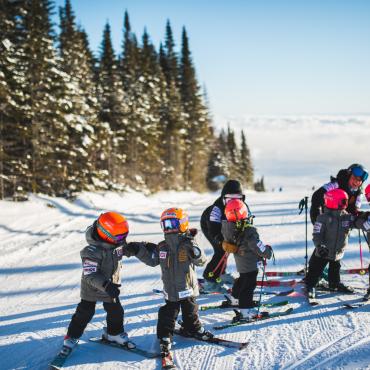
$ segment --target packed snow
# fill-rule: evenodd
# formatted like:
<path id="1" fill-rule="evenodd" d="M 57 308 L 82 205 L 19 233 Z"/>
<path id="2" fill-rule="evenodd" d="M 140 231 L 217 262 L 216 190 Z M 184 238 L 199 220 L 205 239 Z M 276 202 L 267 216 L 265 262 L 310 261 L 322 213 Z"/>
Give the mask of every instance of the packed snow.
<path id="1" fill-rule="evenodd" d="M 202 211 L 217 198 L 218 193 L 164 192 L 148 197 L 134 191 L 123 194 L 109 193 L 83 193 L 74 201 L 38 195 L 32 196 L 29 201 L 16 203 L 1 200 L 0 229 L 1 251 L 0 270 L 0 369 L 45 369 L 61 347 L 63 336 L 78 302 L 81 271 L 79 252 L 85 245 L 84 231 L 103 211 L 112 210 L 120 212 L 126 216 L 130 225 L 129 241 L 159 241 L 163 238 L 158 219 L 163 210 L 172 206 L 182 207 L 189 212 L 191 227 L 198 227 Z M 287 299 L 294 312 L 288 316 L 239 326 L 215 332 L 219 336 L 226 339 L 250 342 L 244 350 L 237 350 L 177 337 L 174 349 L 176 365 L 181 369 L 370 369 L 370 304 L 354 310 L 343 309 L 343 302 L 360 302 L 368 286 L 368 275 L 342 275 L 342 280 L 357 289 L 354 295 L 323 294 L 319 305 L 312 308 L 301 294 L 302 284 L 296 284 L 296 294 L 288 297 L 264 296 L 263 300 L 274 302 Z M 297 271 L 305 266 L 305 214 L 298 215 L 298 204 L 301 198 L 310 195 L 307 191 L 283 192 L 247 193 L 247 200 L 255 216 L 255 222 L 262 240 L 275 248 L 276 265 L 268 264 L 268 271 Z M 153 351 L 158 351 L 156 332 L 157 310 L 164 301 L 161 295 L 152 293 L 153 288 L 161 289 L 160 269 L 147 266 L 134 257 L 123 260 L 121 300 L 125 310 L 125 329 L 138 346 Z M 65 364 L 66 369 L 160 369 L 160 359 L 146 359 L 135 354 L 89 342 L 88 338 L 99 336 L 105 323 L 105 314 L 102 305 L 98 303 L 95 317 L 88 326 L 77 347 Z M 212 330 L 212 326 L 229 322 L 233 315 L 232 309 L 199 312 L 206 329 Z M 358 232 L 353 230 L 342 268 L 360 268 Z M 203 295 L 197 300 L 200 305 L 221 302 L 223 295 Z M 196 239 L 210 257 L 212 248 L 200 232 Z M 368 265 L 370 258 L 366 243 L 362 238 L 363 264 Z M 314 248 L 311 241 L 312 226 L 308 224 L 309 256 Z M 229 257 L 229 270 L 236 275 L 234 260 Z M 272 312 L 284 310 L 286 306 L 270 308 Z M 198 277 L 202 276 L 202 268 L 197 268 Z"/>

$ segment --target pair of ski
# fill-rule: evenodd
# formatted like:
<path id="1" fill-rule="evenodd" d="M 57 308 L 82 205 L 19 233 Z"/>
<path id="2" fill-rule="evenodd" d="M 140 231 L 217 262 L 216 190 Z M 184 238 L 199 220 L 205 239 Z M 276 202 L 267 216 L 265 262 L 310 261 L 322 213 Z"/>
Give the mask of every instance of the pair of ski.
<path id="1" fill-rule="evenodd" d="M 286 272 L 280 271 L 268 271 L 264 273 L 268 277 L 281 277 L 288 276 L 305 275 L 305 272 L 303 268 L 302 270 L 298 271 L 290 271 Z M 369 271 L 368 268 L 355 268 L 351 269 L 341 269 L 340 272 L 342 274 L 355 274 L 364 275 Z"/>
<path id="2" fill-rule="evenodd" d="M 293 312 L 293 308 L 289 307 L 287 310 L 279 312 L 272 312 L 272 313 L 265 311 L 260 313 L 256 315 L 251 318 L 242 319 L 238 321 L 231 322 L 231 323 L 213 327 L 214 330 L 221 330 L 245 324 L 254 323 L 256 322 L 274 318 L 288 315 L 292 313 Z"/>
<path id="3" fill-rule="evenodd" d="M 271 295 L 282 296 L 286 296 L 294 292 L 294 289 L 288 289 L 290 290 L 282 291 L 264 291 L 263 290 L 262 295 Z M 201 289 L 200 294 L 203 295 L 223 294 L 225 294 L 225 292 L 213 291 L 202 291 Z M 163 290 L 157 289 L 153 289 L 153 293 L 158 294 L 163 294 Z M 231 293 L 231 289 L 230 289 L 226 292 L 230 294 Z"/>
<path id="4" fill-rule="evenodd" d="M 117 343 L 109 341 L 102 337 L 100 338 L 90 338 L 89 341 L 106 345 L 124 350 L 129 352 L 134 353 L 149 359 L 152 359 L 160 357 L 160 354 L 151 352 L 140 348 L 129 348 L 126 346 L 121 345 Z M 63 368 L 65 362 L 70 356 L 74 349 L 70 349 L 64 346 L 59 354 L 51 361 L 50 366 L 51 369 L 59 369 Z"/>
<path id="5" fill-rule="evenodd" d="M 297 284 L 297 282 L 294 278 L 293 280 L 286 280 L 288 281 L 280 280 L 257 280 L 257 286 L 270 287 L 288 286 L 293 287 Z M 203 279 L 198 279 L 198 283 L 201 288 L 202 288 L 205 282 L 205 280 Z"/>
<path id="6" fill-rule="evenodd" d="M 98 338 L 90 338 L 89 341 L 100 344 L 120 349 L 129 352 L 134 353 L 146 358 L 151 359 L 161 358 L 161 354 L 148 351 L 144 349 L 136 347 L 132 349 L 114 342 L 109 341 L 102 337 Z M 248 344 L 248 342 L 242 342 L 232 341 L 216 337 L 206 340 L 202 340 L 201 338 L 191 337 L 182 334 L 182 333 L 179 329 L 175 329 L 174 332 L 175 334 L 186 338 L 192 340 L 196 340 L 218 345 L 230 348 L 234 348 L 238 350 L 245 348 Z M 64 352 L 63 350 L 51 361 L 50 366 L 51 369 L 62 369 L 66 360 L 70 356 L 73 351 L 71 350 Z M 162 368 L 169 369 L 175 368 L 172 354 L 171 353 L 166 357 L 162 359 Z"/>
<path id="7" fill-rule="evenodd" d="M 196 338 L 191 336 L 185 335 L 180 331 L 177 327 L 174 331 L 174 334 L 178 335 L 184 338 L 191 340 L 195 340 L 218 345 L 239 350 L 246 348 L 249 342 L 239 342 L 227 340 L 221 338 L 215 337 L 210 338 L 206 340 L 202 340 L 201 338 Z M 174 352 L 170 351 L 167 356 L 162 358 L 162 369 L 175 369 L 176 365 L 174 361 L 173 353 Z"/>
<path id="8" fill-rule="evenodd" d="M 230 300 L 227 296 L 224 297 L 227 299 L 220 304 L 218 305 L 211 305 L 207 306 L 207 305 L 200 306 L 200 311 L 204 311 L 212 309 L 221 309 L 234 308 L 238 308 L 238 305 L 233 305 Z M 277 302 L 263 303 L 258 306 L 263 307 L 267 307 L 265 308 L 274 307 L 285 306 L 290 302 L 286 301 L 279 301 L 281 302 Z M 255 302 L 257 307 L 259 302 Z"/>

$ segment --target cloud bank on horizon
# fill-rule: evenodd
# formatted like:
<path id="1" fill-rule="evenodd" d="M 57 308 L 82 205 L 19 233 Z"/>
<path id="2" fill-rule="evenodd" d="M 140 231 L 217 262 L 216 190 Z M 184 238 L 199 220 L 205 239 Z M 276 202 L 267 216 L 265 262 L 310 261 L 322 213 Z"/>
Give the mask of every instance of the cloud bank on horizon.
<path id="1" fill-rule="evenodd" d="M 228 123 L 238 133 L 242 128 L 246 134 L 248 144 L 251 151 L 255 169 L 255 177 L 264 176 L 268 191 L 279 187 L 312 189 L 313 186 L 318 187 L 329 180 L 330 175 L 336 175 L 339 169 L 347 167 L 353 163 L 360 163 L 370 170 L 370 158 L 368 146 L 368 141 L 370 137 L 370 116 L 246 116 L 242 117 L 216 117 L 217 128 L 226 127 Z"/>

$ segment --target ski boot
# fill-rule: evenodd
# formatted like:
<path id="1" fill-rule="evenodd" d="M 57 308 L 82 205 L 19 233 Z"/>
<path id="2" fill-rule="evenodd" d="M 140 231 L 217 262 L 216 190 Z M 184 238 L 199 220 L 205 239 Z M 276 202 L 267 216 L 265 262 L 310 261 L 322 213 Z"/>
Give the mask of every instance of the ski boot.
<path id="1" fill-rule="evenodd" d="M 160 338 L 160 351 L 162 362 L 162 369 L 172 369 L 176 368 L 176 367 L 173 360 L 173 356 L 171 350 L 172 345 L 171 340 L 169 337 L 162 337 L 164 338 Z"/>
<path id="2" fill-rule="evenodd" d="M 242 308 L 244 309 L 234 310 L 235 314 L 235 315 L 232 320 L 232 323 L 241 322 L 245 321 L 246 322 L 247 322 L 255 318 L 257 314 L 258 311 L 254 308 Z"/>
<path id="3" fill-rule="evenodd" d="M 332 292 L 340 292 L 349 294 L 353 294 L 354 293 L 354 289 L 352 287 L 344 285 L 344 284 L 341 282 L 334 286 L 333 285 L 329 285 L 329 290 Z"/>
<path id="4" fill-rule="evenodd" d="M 104 327 L 102 338 L 110 342 L 114 342 L 120 345 L 129 349 L 133 349 L 136 348 L 136 344 L 131 341 L 130 341 L 126 332 L 123 332 L 119 334 L 115 335 L 111 335 L 107 333 L 107 329 L 105 328 Z"/>
<path id="5" fill-rule="evenodd" d="M 221 306 L 226 307 L 234 306 L 238 306 L 239 304 L 239 299 L 238 299 L 234 297 L 230 294 L 224 294 L 226 301 L 222 301 L 221 304 Z"/>
<path id="6" fill-rule="evenodd" d="M 316 297 L 316 289 L 313 287 L 309 287 L 305 288 L 307 289 L 307 295 L 309 299 L 315 299 Z"/>
<path id="7" fill-rule="evenodd" d="M 78 338 L 74 338 L 67 335 L 64 338 L 63 346 L 60 352 L 60 355 L 63 356 L 67 356 L 71 353 L 74 348 L 78 343 L 79 339 Z"/>
<path id="8" fill-rule="evenodd" d="M 214 334 L 208 331 L 206 331 L 204 327 L 201 327 L 199 330 L 193 333 L 192 334 L 191 336 L 198 339 L 203 341 L 207 341 L 213 338 L 214 336 Z"/>

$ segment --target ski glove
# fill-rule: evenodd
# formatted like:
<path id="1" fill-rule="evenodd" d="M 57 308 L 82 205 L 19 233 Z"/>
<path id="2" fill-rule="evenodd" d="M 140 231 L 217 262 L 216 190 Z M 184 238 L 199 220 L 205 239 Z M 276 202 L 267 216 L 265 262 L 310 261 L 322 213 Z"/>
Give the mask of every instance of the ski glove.
<path id="1" fill-rule="evenodd" d="M 324 245 L 320 245 L 315 248 L 315 254 L 316 256 L 321 258 L 325 258 L 329 255 L 329 251 L 327 247 Z"/>
<path id="2" fill-rule="evenodd" d="M 238 248 L 235 244 L 227 242 L 225 239 L 222 243 L 222 247 L 225 252 L 228 253 L 237 253 L 238 249 Z"/>
<path id="3" fill-rule="evenodd" d="M 118 298 L 120 294 L 120 289 L 118 288 L 122 285 L 121 284 L 117 284 L 110 282 L 112 281 L 107 281 L 103 286 L 108 295 L 112 298 Z"/>
<path id="4" fill-rule="evenodd" d="M 273 250 L 271 246 L 267 244 L 266 243 L 265 248 L 266 248 L 264 252 L 265 258 L 270 259 L 271 259 L 271 258 L 273 254 Z"/>
<path id="5" fill-rule="evenodd" d="M 136 242 L 131 242 L 127 244 L 122 248 L 122 254 L 128 257 L 134 256 L 138 253 L 140 245 L 140 243 Z"/>

